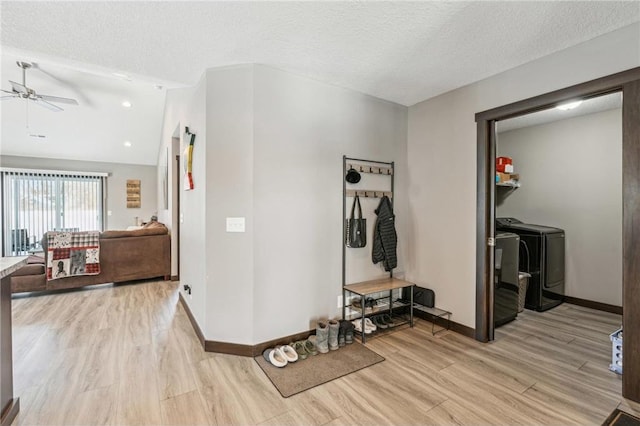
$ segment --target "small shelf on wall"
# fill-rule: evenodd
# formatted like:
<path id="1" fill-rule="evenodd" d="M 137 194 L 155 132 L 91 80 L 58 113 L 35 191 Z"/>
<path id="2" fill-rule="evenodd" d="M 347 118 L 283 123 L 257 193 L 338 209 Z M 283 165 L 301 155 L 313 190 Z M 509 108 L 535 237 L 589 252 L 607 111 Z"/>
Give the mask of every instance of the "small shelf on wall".
<path id="1" fill-rule="evenodd" d="M 520 187 L 520 183 L 516 182 L 500 182 L 495 184 L 498 187 L 503 187 L 515 189 Z"/>

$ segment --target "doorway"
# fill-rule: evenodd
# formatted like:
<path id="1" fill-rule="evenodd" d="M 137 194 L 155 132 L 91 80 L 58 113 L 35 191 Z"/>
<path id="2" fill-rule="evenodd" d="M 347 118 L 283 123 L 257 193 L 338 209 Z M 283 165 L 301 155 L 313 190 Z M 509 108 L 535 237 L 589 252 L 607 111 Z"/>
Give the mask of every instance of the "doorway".
<path id="1" fill-rule="evenodd" d="M 498 326 L 520 318 L 524 308 L 545 312 L 565 302 L 622 315 L 622 109 L 622 95 L 617 92 L 505 120 L 496 122 L 496 181 L 496 226 L 494 312 L 494 325 Z M 617 331 L 619 323 L 609 333 Z"/>
<path id="2" fill-rule="evenodd" d="M 623 318 L 624 335 L 623 348 L 623 362 L 625 369 L 623 376 L 623 396 L 640 402 L 640 364 L 625 362 L 625 356 L 631 362 L 631 355 L 640 351 L 640 313 L 637 308 L 640 300 L 640 266 L 636 260 L 640 254 L 640 216 L 636 213 L 640 206 L 640 67 L 630 70 L 476 114 L 478 146 L 477 189 L 476 336 L 476 340 L 487 341 L 494 339 L 493 314 L 494 290 L 494 250 L 496 234 L 495 225 L 495 202 L 496 198 L 495 175 L 496 141 L 496 122 L 551 108 L 569 101 L 592 98 L 614 92 L 621 92 L 623 96 L 623 168 L 623 188 L 622 192 L 623 210 L 622 228 L 623 232 L 623 305 L 626 309 Z"/>
<path id="3" fill-rule="evenodd" d="M 180 274 L 180 195 L 181 190 L 180 171 L 180 143 L 179 130 L 180 126 L 178 126 L 171 140 L 171 153 L 169 162 L 171 174 L 171 207 L 172 241 L 172 260 L 172 270 L 176 272 L 172 277 L 173 282 L 179 280 Z"/>

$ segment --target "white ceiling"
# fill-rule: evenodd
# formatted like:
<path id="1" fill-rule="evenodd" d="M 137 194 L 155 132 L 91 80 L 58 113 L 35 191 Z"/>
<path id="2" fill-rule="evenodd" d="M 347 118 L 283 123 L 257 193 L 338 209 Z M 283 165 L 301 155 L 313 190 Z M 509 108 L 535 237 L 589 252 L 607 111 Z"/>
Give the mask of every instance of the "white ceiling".
<path id="1" fill-rule="evenodd" d="M 207 68 L 243 63 L 261 63 L 406 105 L 410 105 L 633 23 L 640 21 L 640 2 L 505 2 L 141 2 L 13 2 L 1 1 L 1 46 L 83 65 L 85 69 L 113 70 L 136 75 L 136 80 L 174 82 L 192 86 Z M 47 90 L 64 97 L 64 84 Z M 2 88 L 6 83 L 4 58 Z M 155 124 L 159 135 L 161 117 Z M 3 114 L 3 153 L 5 119 Z M 154 165 L 157 148 L 152 153 Z"/>
<path id="2" fill-rule="evenodd" d="M 41 60 L 38 55 L 13 52 L 3 48 L 0 65 L 0 89 L 12 90 L 8 80 L 22 83 L 22 71 L 16 64 L 16 60 L 33 61 L 34 65 L 26 74 L 26 84 L 39 94 L 75 98 L 80 106 L 58 104 L 65 111 L 53 112 L 39 106 L 34 102 L 18 99 L 3 100 L 0 104 L 0 114 L 2 121 L 0 152 L 4 155 L 15 155 L 78 160 L 155 165 L 157 161 L 166 90 L 156 90 L 153 82 L 140 80 L 128 81 L 113 76 L 110 72 L 93 69 L 89 72 L 60 65 L 48 59 Z M 129 108 L 124 108 L 121 103 L 127 99 L 133 105 Z M 131 147 L 124 147 L 124 141 L 130 141 Z M 45 138 L 30 137 L 43 134 Z"/>

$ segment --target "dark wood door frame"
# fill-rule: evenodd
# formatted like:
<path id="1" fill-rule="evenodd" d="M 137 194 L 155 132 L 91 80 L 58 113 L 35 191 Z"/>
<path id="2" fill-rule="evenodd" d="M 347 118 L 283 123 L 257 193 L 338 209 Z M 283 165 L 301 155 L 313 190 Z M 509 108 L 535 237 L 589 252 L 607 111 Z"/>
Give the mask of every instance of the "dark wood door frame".
<path id="1" fill-rule="evenodd" d="M 176 250 L 177 265 L 176 274 L 176 279 L 179 280 L 180 278 L 180 214 L 181 210 L 180 205 L 180 191 L 182 190 L 180 176 L 181 163 L 180 159 L 180 155 L 175 155 L 176 167 L 175 171 L 177 175 L 175 179 L 175 184 L 173 190 L 176 191 L 176 199 L 175 197 L 176 204 L 173 208 L 172 215 L 177 215 L 178 217 L 175 235 L 176 241 L 177 239 Z"/>
<path id="2" fill-rule="evenodd" d="M 618 73 L 478 113 L 474 116 L 477 124 L 477 218 L 476 267 L 476 339 L 485 342 L 493 339 L 493 290 L 494 266 L 495 222 L 495 154 L 496 150 L 495 123 L 499 121 L 551 108 L 573 99 L 586 99 L 620 91 L 623 96 L 622 114 L 623 118 L 623 265 L 623 324 L 624 328 L 623 349 L 623 397 L 640 402 L 640 314 L 640 67 Z"/>

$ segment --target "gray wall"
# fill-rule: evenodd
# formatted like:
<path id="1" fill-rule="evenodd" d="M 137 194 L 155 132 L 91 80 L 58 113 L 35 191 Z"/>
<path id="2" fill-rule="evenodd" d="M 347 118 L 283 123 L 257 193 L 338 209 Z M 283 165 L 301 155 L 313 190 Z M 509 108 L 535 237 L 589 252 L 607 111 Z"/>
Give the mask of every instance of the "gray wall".
<path id="1" fill-rule="evenodd" d="M 190 131 L 196 134 L 193 162 L 194 190 L 188 191 L 180 190 L 180 211 L 176 213 L 177 207 L 176 187 L 171 184 L 168 189 L 169 209 L 158 208 L 159 219 L 169 226 L 173 236 L 175 223 L 180 221 L 180 282 L 191 286 L 193 294 L 189 295 L 179 286 L 197 322 L 203 330 L 207 313 L 205 304 L 207 291 L 206 278 L 206 257 L 205 234 L 206 230 L 205 211 L 206 189 L 206 154 L 207 150 L 206 113 L 207 109 L 206 100 L 206 75 L 204 75 L 195 87 L 186 89 L 176 89 L 167 91 L 162 137 L 159 152 L 158 176 L 164 172 L 162 168 L 164 163 L 160 163 L 168 148 L 170 153 L 174 135 L 180 139 L 181 153 L 188 142 L 184 127 L 189 127 Z M 172 244 L 172 275 L 178 274 L 176 246 Z M 170 169 L 179 176 L 171 176 L 170 180 L 178 178 L 182 189 L 184 171 L 182 167 L 178 170 Z M 159 194 L 158 199 L 163 200 Z"/>
<path id="2" fill-rule="evenodd" d="M 208 70 L 194 92 L 181 91 L 168 96 L 163 144 L 168 144 L 176 124 L 187 125 L 197 133 L 194 161 L 195 191 L 181 192 L 183 220 L 180 237 L 181 257 L 180 263 L 181 283 L 193 286 L 192 295 L 185 298 L 208 340 L 253 344 L 314 328 L 316 319 L 338 316 L 337 296 L 341 294 L 342 194 L 342 155 L 398 162 L 396 209 L 401 260 L 406 252 L 406 146 L 407 108 L 352 91 L 324 84 L 263 66 L 247 65 Z M 370 255 L 370 245 L 350 261 L 350 281 L 381 276 L 383 272 L 366 260 Z M 246 233 L 226 233 L 226 217 L 246 217 Z M 362 205 L 368 213 L 372 227 L 374 203 Z"/>
<path id="3" fill-rule="evenodd" d="M 619 306 L 622 305 L 622 126 L 621 109 L 616 109 L 497 134 L 497 154 L 512 158 L 517 172 L 521 175 L 521 188 L 508 192 L 498 187 L 497 217 L 515 217 L 525 222 L 561 228 L 565 230 L 566 242 L 566 295 Z"/>
<path id="4" fill-rule="evenodd" d="M 207 103 L 206 124 L 207 128 L 205 221 L 206 253 L 207 316 L 205 326 L 206 337 L 213 340 L 247 344 L 255 342 L 253 324 L 255 304 L 270 303 L 269 299 L 256 302 L 254 295 L 254 284 L 255 227 L 253 207 L 254 161 L 253 118 L 253 65 L 206 70 L 207 86 Z M 226 217 L 245 217 L 246 233 L 226 233 Z"/>
<path id="5" fill-rule="evenodd" d="M 452 312 L 452 320 L 470 327 L 475 327 L 476 217 L 476 126 L 474 115 L 478 112 L 635 67 L 640 66 L 640 24 L 634 24 L 483 80 L 410 107 L 408 135 L 409 190 L 409 254 L 407 258 L 407 276 L 415 282 L 434 289 L 436 293 L 436 304 Z"/>
<path id="6" fill-rule="evenodd" d="M 395 214 L 399 243 L 399 266 L 394 272 L 398 277 L 404 273 L 404 259 L 406 255 L 406 142 L 407 108 L 396 104 L 264 66 L 254 66 L 254 211 L 254 340 L 260 342 L 310 329 L 318 318 L 336 317 L 342 314 L 337 307 L 337 296 L 341 294 L 342 202 L 342 156 L 396 162 Z M 366 248 L 347 249 L 347 282 L 352 283 L 388 275 L 379 267 L 371 262 L 372 233 L 378 200 L 364 200 L 361 205 L 369 226 Z M 386 189 L 391 182 L 387 177 L 375 182 L 376 176 L 363 174 L 361 183 L 371 189 Z"/>
<path id="7" fill-rule="evenodd" d="M 152 215 L 156 214 L 158 205 L 157 198 L 157 185 L 156 166 L 122 164 L 54 159 L 30 157 L 8 156 L 0 156 L 0 166 L 5 167 L 38 169 L 67 171 L 106 172 L 110 174 L 107 180 L 107 210 L 111 211 L 111 216 L 106 216 L 105 229 L 124 229 L 135 224 L 136 215 L 141 221 L 148 221 Z M 128 179 L 141 179 L 141 208 L 126 208 L 126 183 Z"/>

